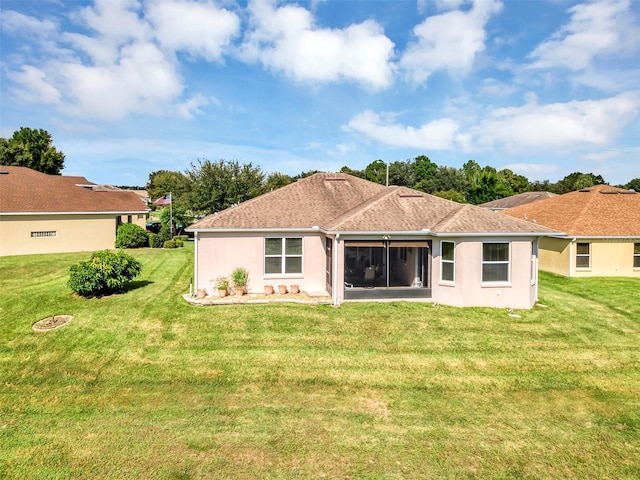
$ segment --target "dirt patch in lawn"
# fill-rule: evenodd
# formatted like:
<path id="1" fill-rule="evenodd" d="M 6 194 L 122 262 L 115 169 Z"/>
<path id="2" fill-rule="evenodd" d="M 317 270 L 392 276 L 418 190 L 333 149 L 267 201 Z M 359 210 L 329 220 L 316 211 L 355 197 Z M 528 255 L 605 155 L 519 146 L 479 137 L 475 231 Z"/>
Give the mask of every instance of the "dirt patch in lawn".
<path id="1" fill-rule="evenodd" d="M 54 316 L 47 317 L 37 322 L 32 325 L 32 329 L 35 331 L 40 332 L 52 330 L 58 328 L 67 324 L 73 320 L 73 316 L 69 315 L 52 315 Z"/>

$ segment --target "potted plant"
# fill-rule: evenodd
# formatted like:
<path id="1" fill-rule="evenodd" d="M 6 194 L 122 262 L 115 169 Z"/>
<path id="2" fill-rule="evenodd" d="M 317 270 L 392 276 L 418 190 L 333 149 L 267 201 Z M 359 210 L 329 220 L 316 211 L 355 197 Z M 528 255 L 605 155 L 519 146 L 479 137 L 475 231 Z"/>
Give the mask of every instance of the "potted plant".
<path id="1" fill-rule="evenodd" d="M 221 276 L 217 277 L 215 282 L 219 297 L 225 297 L 228 293 L 228 291 L 230 284 L 229 278 L 224 276 Z"/>
<path id="2" fill-rule="evenodd" d="M 279 294 L 285 294 L 287 293 L 287 289 L 286 285 L 279 285 L 278 288 Z"/>
<path id="3" fill-rule="evenodd" d="M 249 273 L 246 269 L 241 267 L 237 267 L 232 273 L 231 275 L 233 282 L 236 295 L 244 295 L 248 281 L 248 277 Z"/>
<path id="4" fill-rule="evenodd" d="M 274 293 L 274 289 L 273 285 L 265 285 L 264 289 L 265 295 L 271 295 Z"/>
<path id="5" fill-rule="evenodd" d="M 290 286 L 290 290 L 289 288 L 290 293 L 294 294 L 298 294 L 300 290 L 299 289 L 299 285 L 297 284 L 293 284 L 291 285 Z"/>

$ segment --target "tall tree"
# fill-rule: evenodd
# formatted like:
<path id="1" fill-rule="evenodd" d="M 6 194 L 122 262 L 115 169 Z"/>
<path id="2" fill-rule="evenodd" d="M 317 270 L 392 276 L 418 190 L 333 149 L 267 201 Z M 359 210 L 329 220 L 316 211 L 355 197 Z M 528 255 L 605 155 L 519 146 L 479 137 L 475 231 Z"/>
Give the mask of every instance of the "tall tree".
<path id="1" fill-rule="evenodd" d="M 365 167 L 364 173 L 367 180 L 384 185 L 386 184 L 387 164 L 381 159 L 375 160 Z"/>
<path id="2" fill-rule="evenodd" d="M 191 188 L 191 183 L 187 176 L 180 172 L 165 170 L 159 170 L 149 174 L 149 179 L 146 188 L 150 199 L 153 201 L 162 196 L 171 193 L 174 206 L 185 206 L 185 198 Z"/>
<path id="3" fill-rule="evenodd" d="M 8 139 L 0 138 L 0 165 L 15 166 L 22 166 L 48 174 L 59 175 L 63 168 L 65 155 L 53 146 L 53 140 L 51 134 L 43 129 L 34 129 L 23 127 L 13 133 L 12 137 Z"/>
<path id="4" fill-rule="evenodd" d="M 639 178 L 635 178 L 633 179 L 622 188 L 631 189 L 632 189 L 637 192 L 640 192 L 640 176 Z"/>
<path id="5" fill-rule="evenodd" d="M 289 175 L 283 174 L 279 172 L 274 172 L 268 175 L 264 188 L 265 192 L 269 192 L 277 189 L 287 185 L 295 181 Z"/>
<path id="6" fill-rule="evenodd" d="M 209 214 L 217 212 L 264 193 L 264 174 L 260 168 L 254 166 L 250 163 L 241 166 L 237 161 L 220 160 L 214 163 L 208 160 L 198 160 L 197 163 L 192 163 L 186 173 L 187 176 L 192 183 L 192 187 L 189 197 L 188 204 L 191 211 L 200 214 Z"/>
<path id="7" fill-rule="evenodd" d="M 459 193 L 459 196 L 455 196 L 456 200 L 460 202 L 460 198 L 462 198 L 461 203 L 464 202 L 468 185 L 468 182 L 463 171 L 455 168 L 456 167 L 439 166 L 430 179 L 423 183 L 423 188 L 426 193 L 435 194 L 439 192 L 449 192 L 454 191 Z M 452 197 L 452 193 L 448 193 L 447 196 L 439 195 L 448 198 Z"/>
<path id="8" fill-rule="evenodd" d="M 573 172 L 565 177 L 554 185 L 552 191 L 558 194 L 562 194 L 601 184 L 605 184 L 606 182 L 602 176 L 591 173 Z"/>
<path id="9" fill-rule="evenodd" d="M 415 174 L 415 179 L 414 188 L 425 191 L 424 190 L 429 179 L 436 173 L 438 166 L 426 156 L 422 155 L 421 156 L 415 157 L 413 162 L 413 166 Z"/>
<path id="10" fill-rule="evenodd" d="M 411 161 L 407 160 L 403 161 L 395 161 L 389 164 L 389 185 L 403 186 L 413 188 L 416 182 L 415 179 L 415 170 Z"/>

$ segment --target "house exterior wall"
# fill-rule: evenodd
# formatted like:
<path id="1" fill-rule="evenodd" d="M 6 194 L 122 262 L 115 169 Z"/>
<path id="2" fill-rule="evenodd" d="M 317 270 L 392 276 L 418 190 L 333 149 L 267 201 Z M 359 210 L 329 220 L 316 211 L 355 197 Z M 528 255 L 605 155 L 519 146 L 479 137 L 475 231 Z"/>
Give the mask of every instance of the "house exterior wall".
<path id="1" fill-rule="evenodd" d="M 633 258 L 634 242 L 639 243 L 640 239 L 597 239 L 579 238 L 574 243 L 573 254 L 575 257 L 575 243 L 590 243 L 590 268 L 577 268 L 575 260 L 571 262 L 574 277 L 612 276 L 636 277 L 640 279 L 640 269 L 633 269 Z"/>
<path id="2" fill-rule="evenodd" d="M 50 214 L 46 215 L 0 215 L 0 256 L 90 251 L 114 248 L 116 236 L 116 219 L 120 215 L 110 214 Z M 147 215 L 135 213 L 131 215 L 132 222 L 144 228 Z M 121 222 L 127 223 L 129 215 L 122 215 Z"/>
<path id="3" fill-rule="evenodd" d="M 540 239 L 539 248 L 539 268 L 542 270 L 564 276 L 569 276 L 570 272 L 570 239 L 544 237 Z"/>
<path id="4" fill-rule="evenodd" d="M 476 237 L 472 238 L 456 238 L 438 239 L 433 242 L 433 255 L 432 270 L 433 274 L 432 301 L 448 305 L 464 307 L 478 306 L 514 308 L 531 308 L 537 299 L 537 273 L 535 265 L 536 258 L 532 246 L 535 238 L 517 238 Z M 482 283 L 482 242 L 509 242 L 510 249 L 509 282 Z M 455 241 L 455 276 L 453 282 L 441 281 L 441 242 L 443 241 Z"/>
<path id="5" fill-rule="evenodd" d="M 196 239 L 197 256 L 198 262 L 195 289 L 204 288 L 210 296 L 216 294 L 215 279 L 220 276 L 230 277 L 233 270 L 239 266 L 248 270 L 249 274 L 247 289 L 248 293 L 264 293 L 264 285 L 273 285 L 277 292 L 278 285 L 287 285 L 298 284 L 303 292 L 326 292 L 326 271 L 325 240 L 323 234 L 298 234 L 289 232 L 281 235 L 273 234 L 265 235 L 261 233 L 228 233 L 198 232 Z M 265 237 L 303 237 L 303 274 L 269 275 L 264 274 L 264 241 Z"/>

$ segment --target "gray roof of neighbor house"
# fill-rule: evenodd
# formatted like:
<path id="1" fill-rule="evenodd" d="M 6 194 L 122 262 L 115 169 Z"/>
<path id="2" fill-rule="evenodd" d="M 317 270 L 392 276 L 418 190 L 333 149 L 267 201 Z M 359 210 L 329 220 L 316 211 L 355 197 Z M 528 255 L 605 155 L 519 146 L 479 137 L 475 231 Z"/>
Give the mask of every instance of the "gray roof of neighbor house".
<path id="1" fill-rule="evenodd" d="M 544 191 L 538 191 L 534 192 L 526 192 L 495 200 L 478 205 L 478 206 L 492 210 L 501 210 L 516 207 L 520 205 L 526 204 L 553 197 L 558 195 L 553 193 Z"/>
<path id="2" fill-rule="evenodd" d="M 49 175 L 25 167 L 7 166 L 0 166 L 0 211 L 4 214 L 60 213 L 145 213 L 149 209 L 136 193 L 121 190 L 109 191 L 94 191 L 94 184 L 83 177 L 55 175 Z"/>
<path id="3" fill-rule="evenodd" d="M 606 185 L 597 185 L 537 202 L 503 210 L 501 214 L 530 221 L 565 232 L 569 236 L 587 236 L 604 237 L 608 236 L 629 237 L 640 237 L 640 193 Z"/>
<path id="4" fill-rule="evenodd" d="M 435 234 L 468 233 L 489 233 L 522 234 L 527 233 L 542 235 L 558 233 L 551 229 L 521 220 L 510 218 L 476 206 L 460 204 L 404 187 L 387 187 L 346 174 L 338 173 L 319 173 L 207 217 L 190 226 L 188 230 L 305 229 L 316 227 L 329 232 L 431 232 Z"/>

